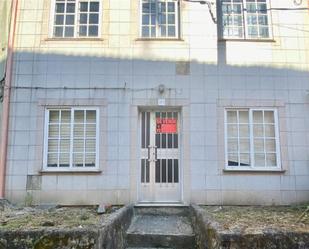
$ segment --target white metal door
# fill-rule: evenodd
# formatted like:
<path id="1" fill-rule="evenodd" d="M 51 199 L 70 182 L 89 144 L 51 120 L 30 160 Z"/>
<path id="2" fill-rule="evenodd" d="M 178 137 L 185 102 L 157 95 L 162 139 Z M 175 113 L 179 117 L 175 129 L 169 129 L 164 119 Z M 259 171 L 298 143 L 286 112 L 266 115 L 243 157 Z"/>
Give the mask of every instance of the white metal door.
<path id="1" fill-rule="evenodd" d="M 141 175 L 140 182 L 139 201 L 155 202 L 176 202 L 181 200 L 179 152 L 179 113 L 175 111 L 157 111 L 153 112 L 148 111 L 144 112 L 141 112 L 141 152 L 140 173 Z"/>

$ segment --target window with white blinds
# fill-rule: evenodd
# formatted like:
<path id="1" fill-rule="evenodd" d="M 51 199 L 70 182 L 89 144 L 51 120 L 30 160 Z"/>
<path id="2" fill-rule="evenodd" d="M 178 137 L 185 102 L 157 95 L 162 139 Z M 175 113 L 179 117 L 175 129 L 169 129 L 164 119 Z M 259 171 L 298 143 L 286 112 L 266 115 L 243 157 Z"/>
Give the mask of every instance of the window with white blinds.
<path id="1" fill-rule="evenodd" d="M 226 109 L 225 116 L 226 163 L 226 167 L 230 169 L 265 169 L 280 168 L 280 163 L 278 124 L 276 110 L 272 109 Z"/>
<path id="2" fill-rule="evenodd" d="M 46 111 L 45 153 L 45 167 L 49 169 L 76 169 L 95 168 L 97 167 L 98 153 L 98 109 L 88 109 L 72 108 L 70 109 L 50 109 Z"/>

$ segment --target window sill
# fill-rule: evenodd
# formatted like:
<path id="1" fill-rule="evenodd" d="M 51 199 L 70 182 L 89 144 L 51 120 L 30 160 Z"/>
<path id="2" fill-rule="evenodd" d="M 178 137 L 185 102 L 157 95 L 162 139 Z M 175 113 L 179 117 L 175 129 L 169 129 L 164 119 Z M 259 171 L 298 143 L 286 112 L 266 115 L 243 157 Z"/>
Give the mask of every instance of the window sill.
<path id="1" fill-rule="evenodd" d="M 271 174 L 276 173 L 281 174 L 286 172 L 286 170 L 278 169 L 223 169 L 223 172 L 226 173 L 263 173 L 261 174 L 273 173 Z"/>
<path id="2" fill-rule="evenodd" d="M 44 40 L 47 41 L 70 41 L 68 42 L 75 41 L 83 41 L 87 42 L 92 41 L 105 41 L 101 38 L 90 37 L 88 38 L 48 38 Z"/>
<path id="3" fill-rule="evenodd" d="M 102 172 L 102 170 L 96 169 L 92 170 L 42 170 L 38 172 L 41 174 L 101 174 Z"/>
<path id="4" fill-rule="evenodd" d="M 222 38 L 218 39 L 218 42 L 254 42 L 269 43 L 273 43 L 277 42 L 275 40 L 270 38 L 268 39 L 241 39 L 225 38 Z"/>
<path id="5" fill-rule="evenodd" d="M 138 38 L 134 40 L 137 41 L 173 41 L 184 42 L 184 40 L 180 38 Z"/>

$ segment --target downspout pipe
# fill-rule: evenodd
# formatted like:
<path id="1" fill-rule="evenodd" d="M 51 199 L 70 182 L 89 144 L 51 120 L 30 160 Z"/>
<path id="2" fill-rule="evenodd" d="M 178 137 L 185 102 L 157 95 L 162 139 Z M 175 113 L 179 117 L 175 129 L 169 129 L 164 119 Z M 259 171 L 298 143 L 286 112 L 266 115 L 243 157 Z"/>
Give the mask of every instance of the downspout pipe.
<path id="1" fill-rule="evenodd" d="M 6 170 L 7 153 L 8 139 L 9 121 L 10 101 L 10 96 L 12 80 L 13 72 L 12 73 L 13 65 L 14 44 L 17 19 L 18 0 L 12 0 L 11 13 L 11 18 L 9 30 L 8 47 L 8 51 L 6 68 L 5 73 L 6 77 L 3 92 L 3 114 L 1 130 L 2 132 L 2 137 L 0 147 L 0 199 L 5 199 L 5 192 Z"/>

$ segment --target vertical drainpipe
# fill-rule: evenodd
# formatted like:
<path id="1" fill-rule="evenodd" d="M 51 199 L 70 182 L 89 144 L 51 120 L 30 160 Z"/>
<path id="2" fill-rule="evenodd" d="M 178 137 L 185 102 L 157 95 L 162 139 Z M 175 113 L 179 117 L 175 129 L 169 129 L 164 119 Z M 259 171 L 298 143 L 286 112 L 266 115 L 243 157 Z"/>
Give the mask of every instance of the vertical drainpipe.
<path id="1" fill-rule="evenodd" d="M 3 95 L 3 108 L 2 131 L 2 138 L 0 146 L 0 199 L 5 198 L 5 192 L 6 170 L 7 151 L 8 139 L 9 118 L 10 104 L 10 96 L 12 77 L 13 55 L 16 24 L 17 14 L 18 0 L 12 0 L 11 14 L 11 18 L 9 30 L 8 49 L 8 53 L 5 74 L 6 75 L 5 80 Z"/>

